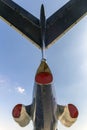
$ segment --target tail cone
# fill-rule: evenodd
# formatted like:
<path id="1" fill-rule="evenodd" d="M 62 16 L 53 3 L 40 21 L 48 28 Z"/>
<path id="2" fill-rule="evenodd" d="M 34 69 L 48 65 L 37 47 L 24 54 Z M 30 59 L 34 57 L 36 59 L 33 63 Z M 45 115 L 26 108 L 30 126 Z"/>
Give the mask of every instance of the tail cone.
<path id="1" fill-rule="evenodd" d="M 35 77 L 35 81 L 36 83 L 45 85 L 51 83 L 53 81 L 53 77 L 51 72 L 47 64 L 44 60 L 42 60 L 40 65 L 38 69 Z"/>

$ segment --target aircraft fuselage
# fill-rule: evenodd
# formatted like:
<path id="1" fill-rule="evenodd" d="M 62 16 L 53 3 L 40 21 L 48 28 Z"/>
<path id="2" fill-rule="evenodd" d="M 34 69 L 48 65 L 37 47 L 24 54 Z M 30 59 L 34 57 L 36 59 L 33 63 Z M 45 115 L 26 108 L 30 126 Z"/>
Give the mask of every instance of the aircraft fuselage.
<path id="1" fill-rule="evenodd" d="M 32 110 L 34 110 L 33 115 L 33 121 L 35 129 L 36 130 L 56 130 L 57 119 L 56 117 L 57 105 L 55 96 L 53 92 L 53 84 L 52 86 L 53 77 L 51 72 L 47 64 L 44 60 L 42 60 L 40 65 L 35 76 L 35 83 L 34 87 L 33 100 L 34 109 Z"/>
<path id="2" fill-rule="evenodd" d="M 60 120 L 62 124 L 63 124 L 68 127 L 70 127 L 76 120 L 78 116 L 78 111 L 76 107 L 72 104 L 68 104 L 67 106 L 62 106 L 58 104 L 57 104 L 54 91 L 53 80 L 53 76 L 45 60 L 42 60 L 39 67 L 38 68 L 35 77 L 35 81 L 33 95 L 33 100 L 31 105 L 25 106 L 21 104 L 16 105 L 13 110 L 12 114 L 14 118 L 14 119 L 19 125 L 23 127 L 29 124 L 30 120 L 32 120 L 34 128 L 34 130 L 57 130 L 57 124 L 58 120 Z"/>
<path id="3" fill-rule="evenodd" d="M 56 130 L 57 119 L 56 114 L 57 109 L 57 105 L 54 93 L 53 92 L 53 86 L 52 84 L 46 85 L 39 85 L 35 83 L 34 90 L 35 88 L 35 94 L 34 99 L 33 99 L 35 108 L 34 111 L 33 119 L 35 130 Z"/>

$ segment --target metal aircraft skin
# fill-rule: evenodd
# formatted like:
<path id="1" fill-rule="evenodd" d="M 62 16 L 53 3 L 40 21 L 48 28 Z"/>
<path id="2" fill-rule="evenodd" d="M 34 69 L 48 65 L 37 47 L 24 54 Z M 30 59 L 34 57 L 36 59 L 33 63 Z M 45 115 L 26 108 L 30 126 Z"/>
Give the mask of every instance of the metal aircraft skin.
<path id="1" fill-rule="evenodd" d="M 35 81 L 33 95 L 33 100 L 31 105 L 25 106 L 21 104 L 17 104 L 14 108 L 12 112 L 13 117 L 16 122 L 22 127 L 23 127 L 29 124 L 30 120 L 34 121 L 33 122 L 34 130 L 57 130 L 57 126 L 58 120 L 60 120 L 62 124 L 68 127 L 70 127 L 77 119 L 78 115 L 78 111 L 76 107 L 72 104 L 69 104 L 65 106 L 59 105 L 57 104 L 56 99 L 54 92 L 53 80 L 53 76 L 48 65 L 47 64 L 45 59 L 42 59 L 40 65 L 37 70 L 35 77 Z"/>
<path id="2" fill-rule="evenodd" d="M 12 26 L 13 26 L 30 39 L 42 50 L 42 59 L 40 65 L 37 70 L 35 77 L 33 96 L 32 104 L 31 104 L 27 106 L 21 104 L 17 104 L 14 108 L 12 112 L 13 117 L 16 122 L 22 127 L 27 126 L 31 119 L 33 121 L 34 129 L 35 130 L 57 130 L 57 123 L 59 119 L 63 125 L 70 127 L 77 119 L 78 115 L 78 111 L 76 107 L 72 104 L 69 104 L 64 106 L 57 104 L 56 99 L 54 94 L 53 81 L 53 76 L 49 67 L 46 62 L 45 58 L 44 57 L 44 51 L 55 39 L 60 37 L 62 35 L 76 22 L 84 15 L 87 13 L 87 0 L 71 0 L 59 10 L 46 20 L 45 15 L 44 8 L 43 4 L 41 7 L 40 20 L 39 20 L 28 12 L 10 0 L 0 0 L 0 16 L 6 20 Z"/>

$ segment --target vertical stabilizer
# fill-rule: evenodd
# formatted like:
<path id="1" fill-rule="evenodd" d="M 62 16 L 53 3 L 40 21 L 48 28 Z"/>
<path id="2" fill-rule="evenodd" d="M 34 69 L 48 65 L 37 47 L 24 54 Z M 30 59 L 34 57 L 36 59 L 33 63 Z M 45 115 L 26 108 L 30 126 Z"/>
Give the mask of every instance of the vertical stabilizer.
<path id="1" fill-rule="evenodd" d="M 42 3 L 41 7 L 40 18 L 40 22 L 41 32 L 41 36 L 42 50 L 42 59 L 45 59 L 45 36 L 46 24 L 46 20 L 45 16 L 44 5 Z"/>

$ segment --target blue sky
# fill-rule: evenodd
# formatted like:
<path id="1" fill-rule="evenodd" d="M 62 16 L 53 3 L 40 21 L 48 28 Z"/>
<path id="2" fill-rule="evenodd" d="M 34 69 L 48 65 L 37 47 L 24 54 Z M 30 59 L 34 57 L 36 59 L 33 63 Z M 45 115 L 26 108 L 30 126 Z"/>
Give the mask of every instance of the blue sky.
<path id="1" fill-rule="evenodd" d="M 32 43 L 23 37 L 17 32 L 7 24 L 0 19 L 0 100 L 1 98 L 0 105 L 0 129 L 3 130 L 10 130 L 8 129 L 19 130 L 23 129 L 26 130 L 33 129 L 32 122 L 26 127 L 22 128 L 15 123 L 11 115 L 12 109 L 17 103 L 22 103 L 26 105 L 31 103 L 32 101 L 32 95 L 34 80 L 35 73 L 39 64 L 40 64 L 41 58 L 41 53 L 39 49 L 35 47 Z M 60 130 L 68 130 L 66 129 L 73 130 L 86 130 L 87 128 L 87 107 L 86 109 L 87 103 L 87 16 L 86 16 L 70 30 L 60 39 L 52 46 L 47 50 L 46 49 L 46 53 L 47 61 L 52 71 L 54 78 L 54 83 L 57 101 L 60 104 L 65 104 L 72 103 L 76 105 L 78 107 L 79 111 L 79 117 L 77 121 L 71 128 L 67 128 L 60 124 L 60 121 L 58 126 Z M 67 0 L 59 0 L 61 1 L 55 0 L 47 0 L 49 1 L 41 0 L 36 1 L 32 0 L 33 1 L 25 0 L 27 1 L 21 0 L 13 0 L 19 4 L 34 15 L 39 18 L 39 12 L 41 4 L 44 3 L 46 12 L 46 17 L 50 16 L 53 13 L 57 10 L 64 4 L 69 1 Z"/>

